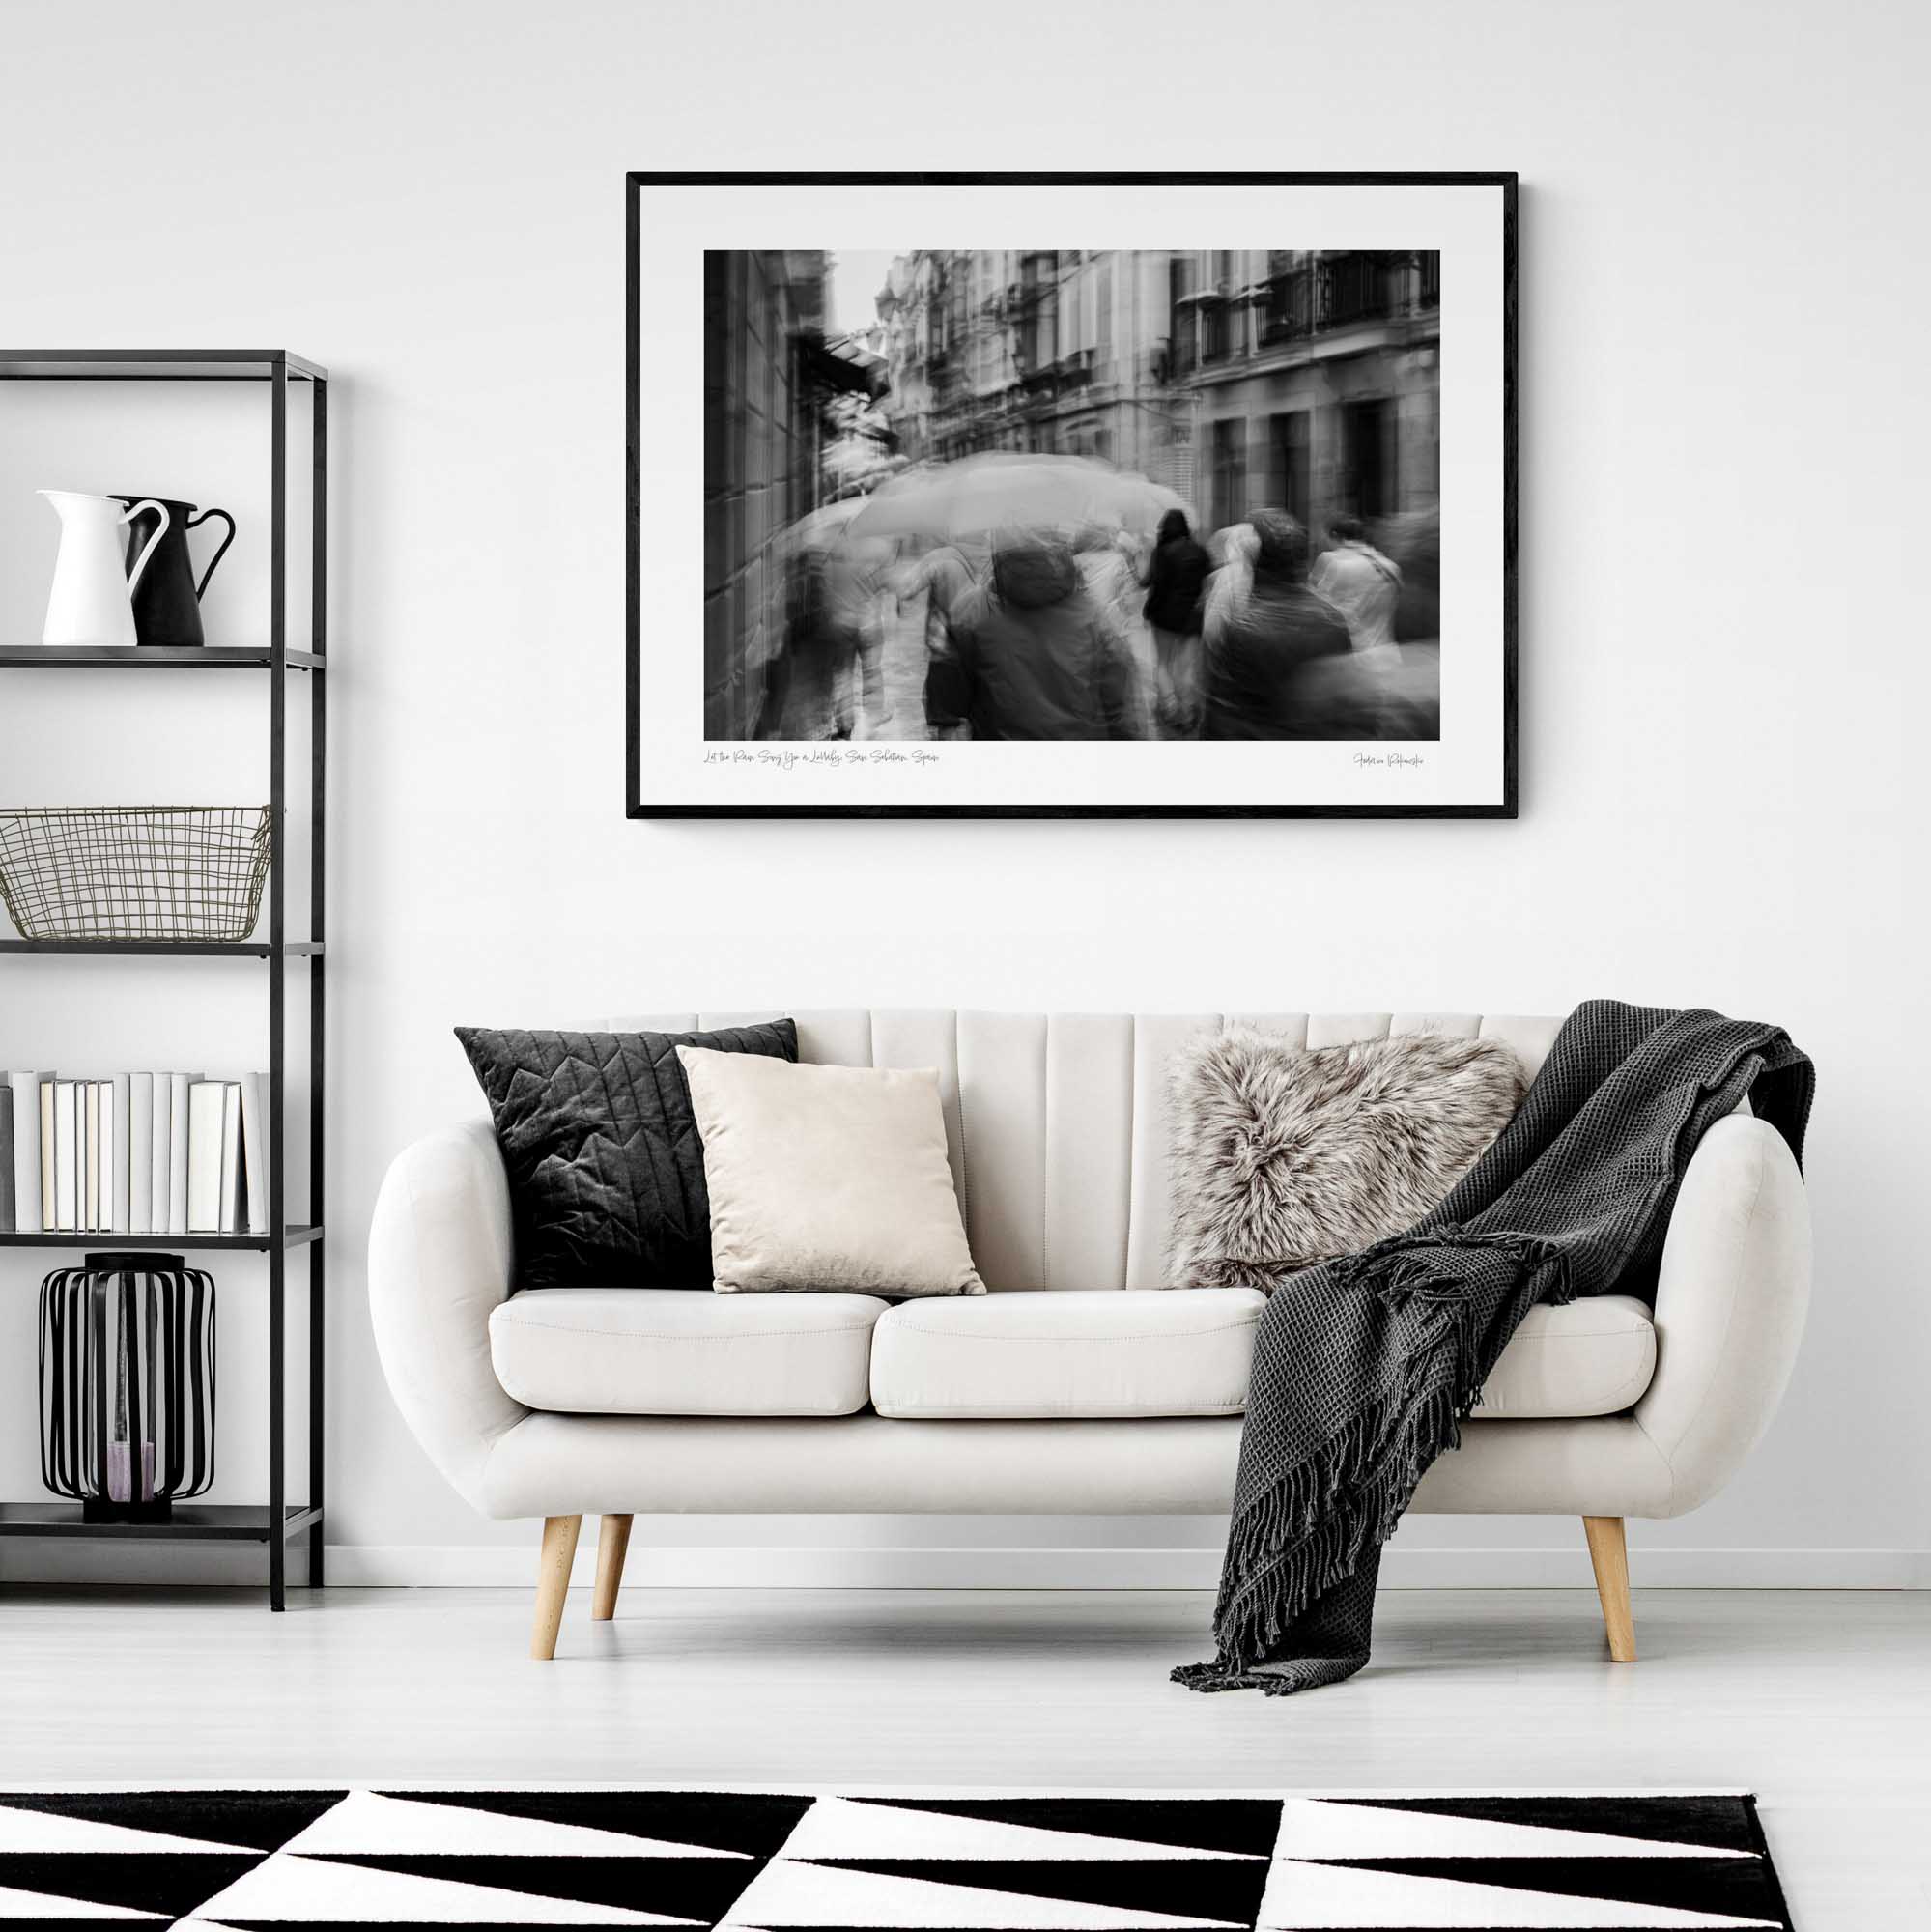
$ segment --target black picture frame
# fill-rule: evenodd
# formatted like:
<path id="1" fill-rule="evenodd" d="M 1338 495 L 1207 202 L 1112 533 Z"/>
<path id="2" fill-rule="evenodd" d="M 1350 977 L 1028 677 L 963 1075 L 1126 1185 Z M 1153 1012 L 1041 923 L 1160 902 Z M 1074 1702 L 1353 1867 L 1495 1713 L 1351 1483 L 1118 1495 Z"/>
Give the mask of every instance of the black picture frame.
<path id="1" fill-rule="evenodd" d="M 630 171 L 626 172 L 626 816 L 635 819 L 759 819 L 998 818 L 1084 819 L 1187 818 L 1513 819 L 1519 816 L 1519 606 L 1518 583 L 1519 413 L 1518 337 L 1519 177 L 1515 171 L 1387 172 L 1092 172 Z M 1502 798 L 1493 802 L 1436 804 L 1116 804 L 1082 806 L 1033 804 L 693 804 L 644 800 L 641 741 L 641 410 L 642 191 L 651 188 L 785 187 L 1490 187 L 1499 192 L 1501 225 L 1502 432 Z"/>

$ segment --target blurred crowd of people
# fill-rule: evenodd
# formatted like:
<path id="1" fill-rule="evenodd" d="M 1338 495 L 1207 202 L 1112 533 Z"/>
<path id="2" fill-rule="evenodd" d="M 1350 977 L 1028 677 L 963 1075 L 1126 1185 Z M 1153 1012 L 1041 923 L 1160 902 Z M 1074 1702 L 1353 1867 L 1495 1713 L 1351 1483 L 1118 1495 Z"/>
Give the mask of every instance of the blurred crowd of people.
<path id="1" fill-rule="evenodd" d="M 1001 741 L 1431 739 L 1439 735 L 1438 628 L 1434 533 L 1407 531 L 1412 566 L 1406 570 L 1353 518 L 1329 519 L 1326 545 L 1317 554 L 1306 526 L 1282 510 L 1262 510 L 1200 542 L 1181 510 L 1172 509 L 1149 540 L 1121 527 L 1008 528 L 976 540 L 845 541 L 836 531 L 791 554 L 784 639 L 770 663 L 758 736 L 796 741 L 861 738 Z"/>

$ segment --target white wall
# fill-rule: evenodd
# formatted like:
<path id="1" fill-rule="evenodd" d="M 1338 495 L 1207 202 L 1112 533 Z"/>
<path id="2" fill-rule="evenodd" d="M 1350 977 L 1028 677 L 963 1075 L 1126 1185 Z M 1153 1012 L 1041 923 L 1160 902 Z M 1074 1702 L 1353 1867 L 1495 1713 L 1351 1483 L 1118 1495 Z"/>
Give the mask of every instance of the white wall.
<path id="1" fill-rule="evenodd" d="M 332 1536 L 368 1574 L 481 1574 L 461 1549 L 491 1547 L 521 1576 L 529 1531 L 479 1524 L 429 1469 L 389 1406 L 367 1336 L 361 1249 L 383 1165 L 412 1134 L 479 1105 L 452 1023 L 564 1023 L 624 1007 L 852 1003 L 1105 1008 L 1427 1006 L 1552 1012 L 1598 992 L 1779 1018 L 1816 1056 L 1817 1302 L 1797 1380 L 1772 1437 L 1728 1494 L 1692 1519 L 1637 1532 L 1658 1575 L 1923 1579 L 1928 1312 L 1922 1225 L 1924 600 L 1912 566 L 1924 522 L 1922 14 L 1907 7 L 1507 4 L 1058 8 L 984 0 L 948 14 L 786 5 L 94 6 L 13 4 L 0 31 L 0 336 L 31 345 L 288 344 L 335 374 Z M 626 167 L 1518 168 L 1522 196 L 1522 815 L 1515 824 L 637 824 L 622 817 L 623 187 Z M 262 478 L 232 403 L 203 417 L 96 399 L 61 429 L 44 395 L 0 394 L 0 610 L 11 635 L 36 636 L 52 521 L 27 492 L 45 480 L 167 489 L 254 515 L 209 612 L 233 637 L 247 629 Z M 0 689 L 0 797 L 187 795 L 259 772 L 238 737 L 201 767 L 164 750 L 200 741 L 185 679 L 111 687 L 42 672 Z M 35 964 L 0 980 L 0 1065 L 113 1058 L 146 1033 L 152 1065 L 200 1057 L 247 968 L 169 967 L 181 1015 L 154 1007 L 155 973 Z M 30 1257 L 0 1267 L 0 1494 L 34 1493 Z M 1558 1549 L 1575 1576 L 1572 1524 L 1415 1521 L 1401 1550 Z M 262 1435 L 231 1350 L 223 1488 L 245 1493 Z M 1210 1540 L 1183 1523 L 1048 1529 L 1113 1544 Z M 225 1272 L 231 1343 L 250 1339 L 260 1271 Z M 50 1574 L 48 1547 L 10 1545 L 0 1575 Z M 667 1523 L 657 1541 L 742 1540 L 739 1526 Z M 956 1544 L 1010 1543 L 1009 1525 L 928 1527 Z M 652 607 L 645 621 L 696 632 L 697 613 Z M 257 697 L 222 696 L 237 732 Z"/>

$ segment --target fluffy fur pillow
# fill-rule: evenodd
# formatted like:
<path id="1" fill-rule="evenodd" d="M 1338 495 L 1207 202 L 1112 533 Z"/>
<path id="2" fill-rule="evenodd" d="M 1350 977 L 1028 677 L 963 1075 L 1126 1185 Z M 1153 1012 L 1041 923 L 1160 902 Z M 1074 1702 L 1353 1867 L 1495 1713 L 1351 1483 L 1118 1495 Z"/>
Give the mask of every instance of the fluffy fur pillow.
<path id="1" fill-rule="evenodd" d="M 1435 1207 L 1498 1134 L 1520 1103 L 1525 1084 L 1518 1058 L 1504 1042 L 1413 1034 L 1302 1052 L 1260 1032 L 1235 1030 L 1204 1038 L 1176 1055 L 1173 1071 L 1171 1280 L 1178 1287 L 1250 1286 L 1266 1291 L 1292 1272 L 1406 1230 Z"/>

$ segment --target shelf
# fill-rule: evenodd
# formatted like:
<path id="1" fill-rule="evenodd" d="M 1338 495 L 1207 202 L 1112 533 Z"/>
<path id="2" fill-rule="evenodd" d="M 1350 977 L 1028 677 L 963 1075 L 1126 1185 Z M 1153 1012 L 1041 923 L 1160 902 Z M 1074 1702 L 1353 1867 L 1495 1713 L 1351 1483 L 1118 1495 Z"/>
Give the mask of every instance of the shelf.
<path id="1" fill-rule="evenodd" d="M 0 954 L 76 956 L 169 956 L 273 958 L 275 949 L 267 942 L 225 942 L 156 940 L 131 941 L 37 940 L 11 937 L 0 940 Z M 324 941 L 291 940 L 284 943 L 283 952 L 293 957 L 321 957 L 324 953 Z"/>
<path id="2" fill-rule="evenodd" d="M 179 1503 L 166 1522 L 84 1522 L 81 1503 L 50 1496 L 43 1501 L 0 1503 L 0 1536 L 104 1539 L 270 1541 L 273 1520 L 268 1505 L 209 1505 L 192 1502 Z M 283 1511 L 285 1538 L 312 1528 L 321 1511 L 309 1505 L 290 1505 Z"/>
<path id="3" fill-rule="evenodd" d="M 0 379 L 28 380 L 183 381 L 269 381 L 281 368 L 291 380 L 327 382 L 326 368 L 284 350 L 111 349 L 107 350 L 0 350 Z"/>
<path id="4" fill-rule="evenodd" d="M 46 646 L 17 645 L 0 646 L 0 667 L 33 668 L 120 668 L 213 669 L 228 668 L 270 668 L 273 652 L 268 647 Z M 283 660 L 290 670 L 326 670 L 326 658 L 310 651 L 288 649 Z"/>
<path id="5" fill-rule="evenodd" d="M 27 1232 L 0 1232 L 0 1248 L 120 1251 L 141 1250 L 195 1252 L 208 1251 L 266 1251 L 275 1245 L 271 1235 L 163 1235 L 114 1233 L 97 1231 L 82 1233 L 31 1231 Z M 323 1238 L 321 1225 L 292 1224 L 285 1230 L 284 1247 L 303 1246 Z"/>
<path id="6" fill-rule="evenodd" d="M 323 1275 L 325 966 L 323 894 L 326 850 L 327 630 L 328 461 L 327 371 L 283 349 L 0 349 L 0 383 L 259 384 L 244 413 L 265 418 L 270 493 L 266 538 L 268 604 L 228 644 L 197 647 L 41 646 L 25 626 L 0 637 L 0 670 L 264 670 L 270 822 L 281 832 L 306 790 L 312 838 L 309 911 L 296 911 L 286 851 L 276 851 L 264 920 L 245 939 L 27 939 L 0 918 L 0 956 L 247 959 L 267 963 L 266 987 L 237 988 L 245 998 L 267 990 L 269 1085 L 287 1108 L 294 1062 L 287 1036 L 292 993 L 307 995 L 307 1104 L 311 1125 L 305 1187 L 281 1173 L 283 1118 L 276 1121 L 270 1194 L 289 1213 L 296 1199 L 318 1222 L 279 1224 L 271 1234 L 117 1234 L 101 1231 L 0 1233 L 0 1253 L 40 1250 L 57 1258 L 33 1268 L 73 1266 L 89 1253 L 176 1254 L 208 1267 L 204 1255 L 267 1254 L 262 1292 L 270 1313 L 262 1350 L 272 1441 L 264 1502 L 239 1507 L 184 1502 L 163 1524 L 87 1523 L 79 1503 L 44 1495 L 32 1502 L 0 1502 L 0 1536 L 249 1542 L 267 1546 L 268 1607 L 283 1609 L 290 1539 L 306 1540 L 308 1583 L 324 1583 L 325 1356 L 327 1299 Z M 297 1428 L 290 1402 L 289 1337 L 298 1319 L 306 1328 L 308 1502 L 288 1507 L 287 1462 Z M 298 759 L 289 740 L 290 711 L 313 705 L 307 758 Z M 301 1272 L 286 1257 L 306 1246 L 308 1304 L 298 1318 L 288 1302 Z M 291 582 L 295 544 L 309 553 L 307 591 Z M 71 707 L 105 694 L 64 685 L 60 702 Z M 306 985 L 290 989 L 291 964 L 307 962 Z M 185 410 L 206 399 L 183 391 L 172 404 Z M 311 673 L 306 690 L 291 688 L 290 671 Z M 294 927 L 318 936 L 270 941 Z M 306 473 L 305 507 L 290 503 Z M 307 384 L 307 407 L 289 392 Z"/>

